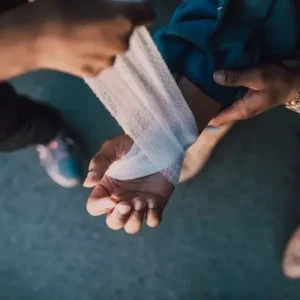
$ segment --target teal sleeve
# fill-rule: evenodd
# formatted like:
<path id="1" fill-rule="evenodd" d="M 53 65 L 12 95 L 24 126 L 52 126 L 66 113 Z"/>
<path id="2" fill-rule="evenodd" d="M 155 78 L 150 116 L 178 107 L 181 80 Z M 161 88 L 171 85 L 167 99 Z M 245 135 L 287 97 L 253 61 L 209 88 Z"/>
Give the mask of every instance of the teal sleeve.
<path id="1" fill-rule="evenodd" d="M 219 102 L 222 106 L 226 106 L 241 98 L 245 92 L 245 88 L 227 88 L 217 85 L 213 79 L 214 71 L 220 69 L 242 69 L 252 67 L 262 63 L 278 62 L 284 59 L 289 58 L 296 52 L 297 40 L 297 20 L 293 0 L 186 0 L 177 9 L 168 25 L 156 33 L 154 37 L 156 43 L 169 68 L 173 74 L 184 75 L 201 89 L 209 96 Z"/>

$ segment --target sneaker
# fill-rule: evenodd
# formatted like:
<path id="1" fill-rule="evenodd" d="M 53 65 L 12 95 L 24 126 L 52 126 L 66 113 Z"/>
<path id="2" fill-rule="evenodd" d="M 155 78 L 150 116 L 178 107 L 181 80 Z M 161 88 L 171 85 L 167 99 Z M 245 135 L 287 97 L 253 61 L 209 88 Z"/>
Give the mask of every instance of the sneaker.
<path id="1" fill-rule="evenodd" d="M 61 186 L 65 188 L 73 188 L 78 186 L 82 184 L 83 175 L 82 168 L 77 149 L 76 145 L 73 139 L 62 134 L 60 134 L 53 140 L 49 144 L 45 145 L 38 145 L 36 148 L 39 154 L 40 163 L 45 169 L 50 178 L 56 183 Z"/>

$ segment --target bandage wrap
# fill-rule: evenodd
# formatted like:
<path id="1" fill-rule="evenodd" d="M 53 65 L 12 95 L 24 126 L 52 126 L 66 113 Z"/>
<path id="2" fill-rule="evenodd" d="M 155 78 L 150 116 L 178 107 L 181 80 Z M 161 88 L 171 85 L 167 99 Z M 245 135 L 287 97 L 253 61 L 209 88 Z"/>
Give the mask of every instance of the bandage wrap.
<path id="1" fill-rule="evenodd" d="M 134 140 L 134 145 L 127 155 L 118 161 L 112 164 L 107 173 L 110 177 L 120 180 L 127 180 L 139 178 L 160 172 L 174 185 L 178 182 L 186 149 L 196 140 L 198 133 L 194 117 L 174 79 L 152 39 L 146 27 L 139 27 L 134 33 L 131 40 L 130 50 L 124 55 L 117 58 L 114 66 L 103 72 L 96 78 L 87 78 L 86 81 L 96 95 L 123 129 Z"/>

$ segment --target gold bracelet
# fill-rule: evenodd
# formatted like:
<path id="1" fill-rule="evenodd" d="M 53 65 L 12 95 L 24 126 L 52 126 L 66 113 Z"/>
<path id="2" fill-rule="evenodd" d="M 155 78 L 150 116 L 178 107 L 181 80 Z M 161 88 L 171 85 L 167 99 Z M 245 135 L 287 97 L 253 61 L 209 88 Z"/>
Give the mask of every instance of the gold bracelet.
<path id="1" fill-rule="evenodd" d="M 297 113 L 300 113 L 300 88 L 297 92 L 297 94 L 296 99 L 295 99 L 291 101 L 286 104 L 286 108 L 293 111 Z"/>

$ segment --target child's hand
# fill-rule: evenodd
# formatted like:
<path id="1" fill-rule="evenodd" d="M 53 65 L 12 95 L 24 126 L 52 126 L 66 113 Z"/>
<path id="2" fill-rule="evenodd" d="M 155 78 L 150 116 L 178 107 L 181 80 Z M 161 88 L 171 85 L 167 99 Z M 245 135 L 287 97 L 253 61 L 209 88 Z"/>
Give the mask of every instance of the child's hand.
<path id="1" fill-rule="evenodd" d="M 31 9 L 35 11 L 32 22 L 36 24 L 36 29 L 41 32 L 38 44 L 41 54 L 39 63 L 42 68 L 50 68 L 73 74 L 81 77 L 88 76 L 96 76 L 104 69 L 112 65 L 114 61 L 115 56 L 121 54 L 127 50 L 129 46 L 129 40 L 135 26 L 148 24 L 152 22 L 154 18 L 154 13 L 150 5 L 145 2 L 130 2 L 106 0 L 38 0 L 33 3 Z"/>
<path id="2" fill-rule="evenodd" d="M 89 172 L 88 176 L 84 184 L 87 187 L 94 187 L 87 203 L 87 210 L 91 215 L 96 216 L 107 214 L 106 222 L 109 227 L 114 230 L 119 230 L 124 228 L 127 233 L 131 234 L 135 234 L 141 229 L 144 217 L 149 227 L 157 227 L 161 221 L 163 211 L 167 204 L 174 190 L 174 186 L 161 174 L 157 173 L 150 176 L 134 180 L 122 181 L 116 180 L 104 175 L 106 171 L 112 163 L 127 154 L 134 142 L 127 136 L 125 135 L 106 142 L 90 163 Z"/>

